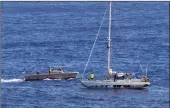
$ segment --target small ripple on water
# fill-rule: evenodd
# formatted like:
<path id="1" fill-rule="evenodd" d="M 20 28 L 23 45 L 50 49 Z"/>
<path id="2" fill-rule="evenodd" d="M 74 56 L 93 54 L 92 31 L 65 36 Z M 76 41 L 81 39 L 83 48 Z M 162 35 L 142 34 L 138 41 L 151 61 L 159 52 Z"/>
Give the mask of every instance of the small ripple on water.
<path id="1" fill-rule="evenodd" d="M 85 100 L 98 101 L 104 101 L 104 99 L 102 98 L 90 97 L 86 97 L 88 96 L 84 97 L 86 96 L 69 96 L 71 97 L 66 97 L 72 100 L 73 99 L 78 100 L 76 99 L 81 100 Z"/>

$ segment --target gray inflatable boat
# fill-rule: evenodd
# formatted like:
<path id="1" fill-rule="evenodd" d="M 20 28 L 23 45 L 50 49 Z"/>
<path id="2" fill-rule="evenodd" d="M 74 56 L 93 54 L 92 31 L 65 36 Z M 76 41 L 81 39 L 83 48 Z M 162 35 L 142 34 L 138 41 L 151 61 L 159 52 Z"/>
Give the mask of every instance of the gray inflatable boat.
<path id="1" fill-rule="evenodd" d="M 54 69 L 56 68 L 49 68 L 48 73 L 41 73 L 37 72 L 34 74 L 26 74 L 25 77 L 25 81 L 33 81 L 37 80 L 52 79 L 61 79 L 66 80 L 72 78 L 76 78 L 78 73 L 80 72 L 65 72 L 61 69 L 63 68 Z"/>

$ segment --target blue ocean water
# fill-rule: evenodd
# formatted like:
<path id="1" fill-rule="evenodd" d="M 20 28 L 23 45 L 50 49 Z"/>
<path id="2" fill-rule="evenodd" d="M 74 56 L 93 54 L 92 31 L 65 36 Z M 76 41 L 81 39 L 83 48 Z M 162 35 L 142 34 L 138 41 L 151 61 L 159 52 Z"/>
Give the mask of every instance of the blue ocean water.
<path id="1" fill-rule="evenodd" d="M 2 2 L 2 71 L 1 75 L 2 95 L 2 108 L 169 108 L 169 58 L 168 54 L 169 50 L 169 38 L 168 34 L 169 26 L 169 9 L 168 2 L 112 2 L 112 10 L 111 55 L 111 66 L 114 71 L 134 72 L 137 74 L 144 74 L 145 68 L 147 67 L 151 85 L 145 89 L 141 90 L 129 89 L 87 89 L 81 86 L 80 79 L 64 80 L 47 80 L 31 82 L 24 82 L 23 80 L 25 72 L 30 73 L 37 71 L 46 72 L 49 66 L 63 66 L 65 71 L 79 71 L 81 76 L 88 58 L 92 46 L 94 41 L 106 8 L 108 6 L 108 2 Z M 93 71 L 96 76 L 101 76 L 106 72 L 107 64 L 107 52 L 106 48 L 108 32 L 108 12 L 107 12 L 91 59 L 87 68 L 86 76 Z M 143 67 L 143 72 L 140 68 L 139 62 Z"/>

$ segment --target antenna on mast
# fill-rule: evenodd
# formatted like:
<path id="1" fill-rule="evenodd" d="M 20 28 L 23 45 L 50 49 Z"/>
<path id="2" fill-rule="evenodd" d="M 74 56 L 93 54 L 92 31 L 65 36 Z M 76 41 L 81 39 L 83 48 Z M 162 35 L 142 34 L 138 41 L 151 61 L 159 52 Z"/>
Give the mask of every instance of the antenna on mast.
<path id="1" fill-rule="evenodd" d="M 146 77 L 147 75 L 147 66 L 146 68 Z"/>
<path id="2" fill-rule="evenodd" d="M 146 77 L 148 74 L 147 69 L 148 65 L 147 63 L 146 67 L 145 72 L 146 70 Z"/>

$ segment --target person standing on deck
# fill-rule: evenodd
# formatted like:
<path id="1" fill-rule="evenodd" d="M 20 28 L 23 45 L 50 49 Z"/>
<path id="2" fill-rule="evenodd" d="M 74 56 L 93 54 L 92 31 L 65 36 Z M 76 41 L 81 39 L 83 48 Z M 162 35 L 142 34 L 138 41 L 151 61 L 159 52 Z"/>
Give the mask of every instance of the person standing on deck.
<path id="1" fill-rule="evenodd" d="M 114 81 L 116 81 L 118 77 L 118 75 L 116 71 L 114 74 Z"/>
<path id="2" fill-rule="evenodd" d="M 94 73 L 91 73 L 90 76 L 89 80 L 90 78 L 90 80 L 94 80 Z"/>
<path id="3" fill-rule="evenodd" d="M 50 75 L 51 72 L 51 68 L 49 68 L 49 70 L 48 71 Z"/>

